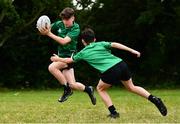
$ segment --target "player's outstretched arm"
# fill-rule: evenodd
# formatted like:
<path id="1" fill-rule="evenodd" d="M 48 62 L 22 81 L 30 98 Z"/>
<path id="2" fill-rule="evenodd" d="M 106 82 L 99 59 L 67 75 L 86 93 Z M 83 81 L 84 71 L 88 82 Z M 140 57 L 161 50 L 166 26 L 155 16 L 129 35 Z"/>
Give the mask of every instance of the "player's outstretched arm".
<path id="1" fill-rule="evenodd" d="M 71 42 L 71 38 L 67 36 L 63 38 L 58 36 L 57 36 L 51 32 L 48 32 L 47 35 L 48 36 L 57 42 L 62 45 L 64 45 L 70 42 Z"/>
<path id="2" fill-rule="evenodd" d="M 50 57 L 51 61 L 56 62 L 61 61 L 59 62 L 69 63 L 73 63 L 73 59 L 71 58 L 62 58 L 55 54 L 54 53 L 52 57 L 51 55 L 51 59 Z"/>
<path id="3" fill-rule="evenodd" d="M 140 52 L 137 51 L 122 44 L 114 42 L 112 42 L 111 45 L 114 49 L 115 48 L 122 50 L 128 51 L 136 55 L 138 56 L 136 57 L 140 57 Z"/>
<path id="4" fill-rule="evenodd" d="M 64 45 L 70 42 L 71 42 L 71 38 L 67 36 L 63 38 L 58 36 L 57 36 L 51 32 L 51 27 L 45 27 L 47 28 L 43 28 L 39 30 L 40 29 L 38 29 L 42 35 L 47 35 L 48 36 L 57 42 L 62 45 Z"/>

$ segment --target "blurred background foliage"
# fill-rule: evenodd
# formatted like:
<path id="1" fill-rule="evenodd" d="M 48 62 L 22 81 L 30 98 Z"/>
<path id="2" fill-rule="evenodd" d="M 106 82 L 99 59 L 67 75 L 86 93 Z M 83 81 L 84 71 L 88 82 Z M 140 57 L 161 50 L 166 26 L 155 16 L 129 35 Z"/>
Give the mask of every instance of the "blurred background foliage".
<path id="1" fill-rule="evenodd" d="M 15 0 L 1 0 L 0 3 L 0 87 L 11 88 L 36 88 L 40 89 L 55 88 L 60 86 L 51 74 L 47 70 L 49 64 L 51 63 L 49 58 L 52 54 L 57 52 L 57 44 L 47 37 L 39 34 L 36 28 L 36 20 L 42 15 L 48 15 L 52 22 L 59 19 L 58 15 L 63 8 L 68 7 L 73 7 L 76 11 L 76 20 L 80 25 L 81 29 L 87 26 L 91 26 L 95 30 L 96 34 L 97 40 L 102 41 L 112 41 L 119 42 L 140 51 L 142 55 L 139 59 L 127 52 L 115 50 L 111 51 L 116 55 L 124 59 L 128 64 L 133 74 L 134 81 L 139 85 L 154 87 L 176 88 L 180 86 L 179 79 L 180 81 L 180 55 L 178 51 L 180 47 L 180 0 L 72 0 L 57 0 L 53 1 L 47 0 L 29 0 L 25 1 Z M 91 84 L 96 85 L 98 81 L 98 73 L 85 62 L 80 62 L 75 65 L 76 80 L 84 83 L 85 84 Z M 82 44 L 79 41 L 78 46 L 79 50 L 83 48 Z"/>

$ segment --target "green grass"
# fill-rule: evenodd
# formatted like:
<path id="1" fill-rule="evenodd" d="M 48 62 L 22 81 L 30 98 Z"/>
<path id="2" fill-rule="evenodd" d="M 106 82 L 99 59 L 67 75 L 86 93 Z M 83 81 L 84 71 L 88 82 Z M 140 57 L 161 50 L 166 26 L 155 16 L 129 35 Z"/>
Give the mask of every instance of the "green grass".
<path id="1" fill-rule="evenodd" d="M 97 93 L 96 92 L 97 100 L 97 105 L 95 106 L 91 105 L 90 101 L 87 95 L 84 93 L 76 91 L 74 93 L 66 102 L 62 103 L 58 103 L 57 100 L 62 91 L 53 90 L 45 91 L 0 91 L 0 123 L 176 123 L 180 122 L 180 90 L 150 90 L 151 93 L 161 97 L 167 106 L 168 110 L 168 115 L 165 117 L 161 116 L 159 112 L 155 106 L 148 101 L 143 98 L 133 94 L 121 89 L 114 89 L 112 88 L 109 93 L 118 112 L 120 112 L 120 118 L 116 119 L 111 119 L 106 117 L 109 111 L 105 107 Z"/>

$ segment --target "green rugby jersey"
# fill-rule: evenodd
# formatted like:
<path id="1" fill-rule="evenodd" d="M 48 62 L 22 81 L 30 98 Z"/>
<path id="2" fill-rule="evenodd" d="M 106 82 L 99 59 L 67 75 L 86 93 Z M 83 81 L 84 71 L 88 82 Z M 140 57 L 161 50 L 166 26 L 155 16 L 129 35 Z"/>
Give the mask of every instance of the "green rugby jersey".
<path id="1" fill-rule="evenodd" d="M 77 50 L 77 47 L 78 37 L 80 33 L 80 28 L 78 24 L 74 22 L 73 26 L 72 26 L 68 28 L 67 29 L 62 21 L 57 21 L 51 25 L 51 29 L 53 33 L 54 33 L 58 36 L 59 36 L 63 38 L 67 36 L 71 38 L 71 42 L 67 43 L 69 44 L 63 45 L 59 44 L 58 49 L 58 55 L 62 57 L 70 57 L 73 52 Z"/>
<path id="2" fill-rule="evenodd" d="M 75 55 L 73 56 L 73 60 L 76 62 L 82 60 L 86 61 L 88 63 L 93 67 L 98 70 L 102 73 L 104 72 L 116 64 L 122 61 L 122 59 L 117 57 L 112 54 L 111 53 L 111 49 L 110 51 L 111 45 L 111 43 L 109 42 L 102 41 L 100 42 L 94 42 L 88 45 L 83 49 Z"/>

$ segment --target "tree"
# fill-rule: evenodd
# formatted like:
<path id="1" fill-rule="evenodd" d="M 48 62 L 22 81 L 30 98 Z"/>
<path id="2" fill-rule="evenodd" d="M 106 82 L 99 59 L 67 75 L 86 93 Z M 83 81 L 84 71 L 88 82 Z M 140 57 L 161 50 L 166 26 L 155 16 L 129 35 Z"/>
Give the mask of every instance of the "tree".
<path id="1" fill-rule="evenodd" d="M 60 11 L 65 7 L 69 6 L 77 9 L 76 15 L 76 19 L 82 29 L 87 26 L 91 26 L 95 31 L 97 40 L 114 41 L 122 43 L 138 50 L 142 53 L 142 57 L 138 59 L 125 52 L 113 50 L 114 54 L 124 59 L 131 68 L 133 72 L 136 71 L 136 80 L 142 82 L 149 82 L 149 85 L 156 85 L 156 82 L 166 82 L 160 84 L 165 84 L 171 82 L 171 86 L 177 86 L 178 84 L 180 69 L 180 55 L 177 53 L 180 46 L 180 39 L 179 35 L 180 29 L 180 0 L 101 0 L 73 0 L 78 3 L 73 3 L 72 0 L 55 0 L 57 1 L 41 0 L 40 1 L 34 0 L 22 1 L 2 0 L 0 2 L 0 76 L 0 86 L 9 87 L 35 87 L 39 88 L 48 87 L 54 87 L 58 85 L 58 83 L 48 83 L 56 80 L 52 77 L 47 70 L 47 66 L 50 64 L 49 57 L 56 52 L 56 44 L 48 40 L 51 40 L 47 37 L 39 35 L 36 28 L 36 21 L 40 15 L 48 15 L 52 21 L 58 20 Z M 77 80 L 82 79 L 93 83 L 96 78 L 94 70 L 90 70 L 85 63 L 81 63 L 77 66 L 76 73 Z M 89 69 L 92 74 L 88 73 L 84 74 L 83 69 Z"/>
<path id="2" fill-rule="evenodd" d="M 51 53 L 51 48 L 54 48 L 53 44 L 47 42 L 48 38 L 43 37 L 38 34 L 36 27 L 36 22 L 40 15 L 44 15 L 45 14 L 49 16 L 53 21 L 58 18 L 59 12 L 66 6 L 72 6 L 71 0 L 63 1 L 60 0 L 56 1 L 43 0 L 39 1 L 35 0 L 22 1 L 14 0 L 16 1 L 6 0 L 0 0 L 0 11 L 1 9 L 0 18 L 0 54 L 1 58 L 0 65 L 0 75 L 1 73 L 0 81 L 0 85 L 8 87 L 23 87 L 27 86 L 34 87 L 44 87 L 50 84 L 46 83 L 49 82 L 43 77 L 50 75 L 47 71 L 47 66 L 49 61 L 49 57 Z"/>

